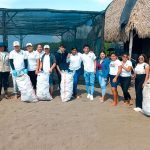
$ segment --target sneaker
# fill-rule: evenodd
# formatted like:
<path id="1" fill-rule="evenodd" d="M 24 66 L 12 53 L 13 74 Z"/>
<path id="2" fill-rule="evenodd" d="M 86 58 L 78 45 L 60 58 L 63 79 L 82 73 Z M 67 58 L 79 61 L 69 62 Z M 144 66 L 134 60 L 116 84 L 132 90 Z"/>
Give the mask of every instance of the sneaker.
<path id="1" fill-rule="evenodd" d="M 89 93 L 87 96 L 88 100 L 89 99 L 91 95 Z"/>
<path id="2" fill-rule="evenodd" d="M 50 100 L 50 101 L 54 99 L 53 98 L 51 95 Z"/>
<path id="3" fill-rule="evenodd" d="M 93 95 L 90 95 L 90 100 L 93 101 L 94 99 L 93 100 Z"/>
<path id="4" fill-rule="evenodd" d="M 133 109 L 135 110 L 134 111 L 138 112 L 142 112 L 142 109 L 138 107 Z"/>

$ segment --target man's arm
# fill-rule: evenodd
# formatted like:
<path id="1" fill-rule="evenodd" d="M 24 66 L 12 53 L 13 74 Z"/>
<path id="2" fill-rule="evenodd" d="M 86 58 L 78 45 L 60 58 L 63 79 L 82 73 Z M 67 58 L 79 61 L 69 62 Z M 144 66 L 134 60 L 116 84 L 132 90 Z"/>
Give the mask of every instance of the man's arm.
<path id="1" fill-rule="evenodd" d="M 13 59 L 9 59 L 11 68 L 13 69 L 11 70 L 15 70 L 14 63 L 13 64 Z"/>
<path id="2" fill-rule="evenodd" d="M 56 66 L 56 57 L 53 55 L 51 55 L 51 61 L 52 59 L 51 63 L 53 64 L 50 69 L 50 73 L 52 73 L 53 70 Z"/>
<path id="3" fill-rule="evenodd" d="M 37 75 L 40 69 L 40 59 L 37 59 L 36 64 L 37 62 L 36 73 Z"/>
<path id="4" fill-rule="evenodd" d="M 28 60 L 26 59 L 24 59 L 25 69 L 29 68 L 28 67 Z"/>
<path id="5" fill-rule="evenodd" d="M 58 65 L 56 67 L 59 73 L 61 74 L 61 71 Z"/>
<path id="6" fill-rule="evenodd" d="M 51 66 L 50 71 L 51 74 L 53 70 L 56 66 L 56 63 L 55 63 Z"/>
<path id="7" fill-rule="evenodd" d="M 42 71 L 43 63 L 44 62 L 40 61 L 39 66 L 39 71 Z"/>
<path id="8" fill-rule="evenodd" d="M 94 61 L 94 73 L 96 73 L 96 58 Z"/>

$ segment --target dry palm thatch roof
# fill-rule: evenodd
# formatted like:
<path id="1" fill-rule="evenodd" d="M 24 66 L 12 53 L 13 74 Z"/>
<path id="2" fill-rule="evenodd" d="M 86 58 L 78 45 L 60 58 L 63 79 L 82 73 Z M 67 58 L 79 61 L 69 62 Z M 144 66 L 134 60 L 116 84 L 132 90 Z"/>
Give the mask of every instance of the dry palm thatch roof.
<path id="1" fill-rule="evenodd" d="M 137 33 L 140 38 L 145 38 L 150 37 L 150 0 L 137 0 L 137 1 L 130 15 L 130 17 L 127 25 L 125 29 L 125 33 L 121 33 L 120 30 L 120 19 L 123 9 L 125 5 L 126 0 L 113 0 L 113 1 L 110 5 L 106 11 L 105 18 L 105 40 L 113 42 L 114 41 L 127 41 L 129 38 L 129 33 L 131 29 L 134 29 Z"/>
<path id="2" fill-rule="evenodd" d="M 140 38 L 150 38 L 150 0 L 137 0 L 137 2 L 130 16 L 130 18 L 128 24 L 126 28 L 126 34 L 128 37 L 131 28 L 133 27 L 137 33 Z"/>
<path id="3" fill-rule="evenodd" d="M 104 37 L 106 41 L 111 41 L 111 42 L 115 41 L 119 41 L 121 40 L 120 37 L 119 26 L 120 28 L 120 20 L 121 14 L 125 5 L 126 0 L 113 0 L 113 1 L 110 5 L 106 11 L 105 18 L 105 26 Z"/>

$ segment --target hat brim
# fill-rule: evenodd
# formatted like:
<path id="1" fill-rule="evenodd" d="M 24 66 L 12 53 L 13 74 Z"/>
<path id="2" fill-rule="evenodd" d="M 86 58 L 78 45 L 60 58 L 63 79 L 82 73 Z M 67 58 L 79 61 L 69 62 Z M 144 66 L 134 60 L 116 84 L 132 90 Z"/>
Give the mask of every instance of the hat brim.
<path id="1" fill-rule="evenodd" d="M 34 47 L 32 45 L 28 45 L 25 47 Z"/>

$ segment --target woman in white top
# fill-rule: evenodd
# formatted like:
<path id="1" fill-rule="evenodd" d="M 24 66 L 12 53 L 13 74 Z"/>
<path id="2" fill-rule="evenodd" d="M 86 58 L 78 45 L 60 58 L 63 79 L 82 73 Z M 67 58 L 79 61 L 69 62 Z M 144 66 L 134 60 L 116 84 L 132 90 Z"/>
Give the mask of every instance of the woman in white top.
<path id="1" fill-rule="evenodd" d="M 8 96 L 8 90 L 7 92 L 8 87 L 8 83 L 10 71 L 9 60 L 9 55 L 6 51 L 5 53 L 5 48 L 6 50 L 4 43 L 0 43 L 0 100 L 2 100 L 2 98 L 3 98 L 1 94 L 2 88 L 3 86 L 4 90 L 4 96 L 7 100 Z"/>
<path id="2" fill-rule="evenodd" d="M 113 100 L 113 106 L 116 106 L 118 103 L 118 94 L 117 87 L 119 83 L 119 76 L 121 72 L 122 68 L 122 64 L 120 60 L 118 60 L 118 58 L 116 54 L 114 53 L 112 53 L 110 57 L 111 59 L 110 66 L 109 64 L 110 70 L 109 74 L 110 78 L 110 83 L 112 88 Z"/>
<path id="3" fill-rule="evenodd" d="M 79 80 L 80 75 L 81 73 L 81 69 L 82 55 L 80 52 L 79 54 L 76 48 L 72 48 L 71 53 L 72 54 L 68 54 L 67 61 L 68 64 L 69 62 L 69 70 L 73 71 L 75 72 L 74 76 L 73 87 L 73 97 L 78 98 L 80 97 L 77 95 L 77 87 Z"/>
<path id="4" fill-rule="evenodd" d="M 34 89 L 36 89 L 37 77 L 38 71 L 40 60 L 40 56 L 37 52 L 36 54 L 36 51 L 33 51 L 33 47 L 31 43 L 27 43 L 26 46 L 27 49 L 26 54 L 28 62 L 28 74 L 32 83 Z"/>
<path id="5" fill-rule="evenodd" d="M 131 84 L 131 75 L 132 67 L 132 63 L 129 59 L 128 55 L 127 54 L 123 54 L 122 57 L 122 71 L 120 75 L 120 82 L 124 97 L 124 103 L 128 105 L 129 104 L 130 104 L 131 97 L 128 91 L 129 87 Z"/>
<path id="6" fill-rule="evenodd" d="M 148 65 L 146 56 L 143 54 L 141 54 L 138 58 L 138 62 L 135 68 L 135 83 L 136 99 L 136 108 L 133 109 L 136 111 L 141 111 L 142 108 L 143 94 L 142 95 L 143 88 L 146 84 L 149 78 L 149 65 Z"/>

